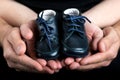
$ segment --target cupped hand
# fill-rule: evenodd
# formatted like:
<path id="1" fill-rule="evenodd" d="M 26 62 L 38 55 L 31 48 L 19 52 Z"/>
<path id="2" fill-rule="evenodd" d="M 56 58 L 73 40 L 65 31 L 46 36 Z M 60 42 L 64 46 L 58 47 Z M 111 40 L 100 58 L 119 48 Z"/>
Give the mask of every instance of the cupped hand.
<path id="1" fill-rule="evenodd" d="M 5 58 L 7 63 L 10 68 L 13 68 L 17 70 L 26 71 L 33 72 L 42 71 L 43 68 L 42 67 L 38 62 L 32 59 L 25 54 L 26 48 L 25 42 L 22 40 L 20 32 L 20 29 L 16 27 L 16 28 L 14 27 L 13 29 L 13 27 L 9 29 L 8 30 L 3 38 L 2 44 L 4 53 L 4 58 Z"/>
<path id="2" fill-rule="evenodd" d="M 97 46 L 99 42 L 103 36 L 103 31 L 97 26 L 92 23 L 90 23 L 87 21 L 86 20 L 85 27 L 85 28 L 88 39 L 90 47 L 90 49 L 95 51 L 99 49 L 98 48 Z M 84 58 L 75 58 L 69 57 L 67 58 L 63 60 L 62 59 L 62 63 L 61 61 L 62 65 L 67 67 L 68 68 L 73 70 L 74 69 L 79 69 L 81 67 L 81 63 L 79 62 Z M 89 51 L 89 55 L 86 56 L 88 56 L 92 53 L 90 52 Z"/>
<path id="3" fill-rule="evenodd" d="M 111 63 L 116 57 L 118 53 L 120 45 L 120 39 L 118 34 L 116 30 L 112 27 L 108 27 L 103 29 L 104 35 L 104 36 L 100 41 L 98 47 L 99 47 L 99 51 L 93 55 L 88 56 L 84 58 L 80 61 L 81 66 L 77 69 L 82 70 L 89 70 L 97 68 L 105 67 L 110 65 Z"/>
<path id="4" fill-rule="evenodd" d="M 58 72 L 62 67 L 60 61 L 56 59 L 57 60 L 46 60 L 41 58 L 37 58 L 36 56 L 35 47 L 34 49 L 35 44 L 35 40 L 37 37 L 38 33 L 38 29 L 36 23 L 35 25 L 35 21 L 31 21 L 27 23 L 22 25 L 20 28 L 21 34 L 23 37 L 23 38 L 25 41 L 27 45 L 27 53 L 29 56 L 40 64 L 41 64 L 42 68 L 43 68 L 43 72 L 46 71 L 44 72 L 51 73 Z"/>

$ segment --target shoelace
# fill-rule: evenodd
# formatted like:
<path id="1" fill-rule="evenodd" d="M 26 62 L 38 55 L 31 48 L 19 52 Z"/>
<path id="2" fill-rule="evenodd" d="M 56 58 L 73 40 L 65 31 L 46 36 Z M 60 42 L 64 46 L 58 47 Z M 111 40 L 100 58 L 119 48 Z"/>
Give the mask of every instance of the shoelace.
<path id="1" fill-rule="evenodd" d="M 41 25 L 45 26 L 41 29 L 42 35 L 43 33 L 41 40 L 39 41 L 42 41 L 45 37 L 47 39 L 48 45 L 50 49 L 51 51 L 52 49 L 51 41 L 52 41 L 50 37 L 53 35 L 52 32 L 53 28 L 50 26 L 47 25 L 53 22 L 49 22 L 45 21 L 42 17 L 43 17 L 43 13 L 45 12 L 42 12 L 41 17 L 37 19 L 37 22 L 40 26 Z"/>
<path id="2" fill-rule="evenodd" d="M 69 39 L 75 31 L 76 32 L 79 34 L 79 36 L 83 38 L 84 37 L 83 34 L 84 36 L 84 31 L 83 31 L 80 29 L 83 25 L 84 27 L 85 19 L 89 22 L 91 23 L 91 22 L 87 17 L 83 16 L 76 16 L 66 15 L 68 16 L 64 19 L 67 21 L 68 21 L 72 22 L 67 26 L 71 26 L 70 27 L 68 30 L 69 33 L 70 31 L 70 33 L 66 38 L 65 40 Z M 78 24 L 79 21 L 80 24 Z"/>

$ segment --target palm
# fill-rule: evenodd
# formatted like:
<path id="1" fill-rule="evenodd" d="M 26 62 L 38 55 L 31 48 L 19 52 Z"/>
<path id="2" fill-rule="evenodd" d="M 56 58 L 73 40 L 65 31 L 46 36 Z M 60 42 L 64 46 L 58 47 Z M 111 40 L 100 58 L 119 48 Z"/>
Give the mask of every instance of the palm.
<path id="1" fill-rule="evenodd" d="M 85 25 L 86 35 L 87 35 L 90 46 L 90 49 L 95 50 L 97 50 L 98 41 L 103 37 L 103 33 L 101 29 L 97 26 L 96 26 L 92 23 L 86 22 Z M 82 58 L 78 58 L 74 59 L 74 58 L 69 57 L 67 58 L 61 62 L 63 63 L 61 64 L 69 66 L 70 69 L 75 69 L 81 65 L 79 63 Z M 89 53 L 91 53 L 90 50 Z"/>
<path id="2" fill-rule="evenodd" d="M 61 68 L 61 65 L 59 61 L 57 60 L 52 60 L 46 61 L 45 59 L 39 58 L 36 57 L 35 46 L 35 42 L 38 36 L 38 31 L 37 27 L 35 23 L 35 21 L 31 21 L 29 22 L 21 28 L 21 32 L 25 39 L 27 47 L 27 49 L 26 54 L 30 56 L 30 57 L 34 59 L 43 66 L 44 70 L 42 71 L 45 71 L 49 73 L 53 73 L 57 71 Z M 31 38 L 28 39 L 25 35 L 24 37 L 25 32 L 25 31 L 23 33 L 23 29 L 24 31 L 26 28 L 26 32 L 27 31 L 31 33 Z"/>

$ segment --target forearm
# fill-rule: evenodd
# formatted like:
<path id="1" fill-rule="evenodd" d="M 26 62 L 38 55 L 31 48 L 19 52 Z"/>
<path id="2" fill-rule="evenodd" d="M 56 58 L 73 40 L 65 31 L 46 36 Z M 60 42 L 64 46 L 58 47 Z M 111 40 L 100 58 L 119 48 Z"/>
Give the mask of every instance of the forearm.
<path id="1" fill-rule="evenodd" d="M 3 38 L 6 34 L 6 32 L 7 34 L 12 27 L 6 22 L 6 21 L 1 18 L 0 19 L 0 47 L 3 40 Z"/>
<path id="2" fill-rule="evenodd" d="M 10 24 L 14 26 L 19 26 L 24 23 L 28 22 L 28 21 L 36 19 L 37 15 L 35 12 L 23 5 L 16 2 L 12 0 L 8 0 L 4 1 L 0 1 L 0 16 L 4 19 Z"/>
<path id="3" fill-rule="evenodd" d="M 119 11 L 120 5 L 120 0 L 103 0 L 101 3 L 94 7 L 82 14 L 87 17 L 94 23 L 98 26 L 103 28 L 103 27 L 115 24 L 120 18 L 120 9 Z"/>

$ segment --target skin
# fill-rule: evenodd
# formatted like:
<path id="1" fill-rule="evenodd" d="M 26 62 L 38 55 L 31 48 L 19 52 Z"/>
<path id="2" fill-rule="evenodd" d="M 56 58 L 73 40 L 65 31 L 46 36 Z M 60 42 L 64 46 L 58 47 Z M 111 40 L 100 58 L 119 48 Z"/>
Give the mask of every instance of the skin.
<path id="1" fill-rule="evenodd" d="M 42 73 L 46 73 L 53 74 L 55 72 L 59 71 L 59 67 L 60 69 L 61 67 L 60 63 L 56 60 L 56 62 L 51 60 L 49 61 L 48 62 L 43 59 L 40 59 L 32 58 L 25 54 L 26 50 L 26 45 L 24 41 L 25 40 L 27 40 L 27 42 L 31 42 L 28 40 L 31 40 L 32 36 L 32 34 L 29 27 L 33 26 L 33 22 L 32 21 L 28 24 L 32 24 L 30 25 L 26 24 L 22 25 L 20 28 L 16 27 L 13 27 L 8 24 L 1 18 L 0 19 L 0 27 L 2 28 L 0 32 L 0 33 L 4 32 L 5 33 L 1 35 L 2 37 L 0 41 L 2 48 L 3 46 L 4 56 L 5 58 L 9 67 L 12 68 L 13 68 L 19 71 L 37 72 Z M 57 68 L 56 65 L 55 65 L 51 67 L 50 64 L 57 64 L 58 66 Z M 24 30 L 28 32 L 28 34 L 24 34 Z M 24 27 L 24 25 L 25 25 L 28 27 Z M 32 48 L 31 46 L 28 48 Z M 22 38 L 23 36 L 24 40 Z"/>
<path id="2" fill-rule="evenodd" d="M 47 61 L 43 59 L 37 58 L 36 59 L 34 48 L 35 35 L 38 35 L 36 34 L 35 34 L 37 30 L 36 31 L 37 27 L 35 24 L 35 21 L 33 20 L 29 22 L 25 24 L 24 24 L 20 27 L 21 33 L 23 36 L 28 46 L 26 47 L 28 48 L 27 52 L 32 58 L 36 60 L 41 64 L 43 65 L 43 69 L 44 67 L 46 71 L 47 69 L 47 72 L 52 73 L 60 71 L 58 70 L 62 68 L 62 67 L 60 63 L 60 61 L 56 60 L 49 60 Z M 30 40 L 27 39 L 25 34 L 27 34 L 26 31 L 29 32 L 28 35 L 31 33 L 31 37 L 32 36 Z"/>
<path id="3" fill-rule="evenodd" d="M 111 0 L 102 0 L 102 2 L 98 4 L 94 7 L 87 11 L 83 13 L 82 14 L 82 15 L 88 17 L 86 18 L 90 19 L 90 21 L 96 25 L 101 28 L 108 27 L 113 25 L 117 22 L 119 21 L 120 17 L 119 13 L 120 15 L 120 11 L 118 11 L 118 10 L 120 6 L 120 0 L 115 0 L 117 1 Z"/>
<path id="4" fill-rule="evenodd" d="M 47 61 L 43 59 L 37 59 L 33 57 L 33 58 L 30 57 L 25 54 L 26 50 L 27 46 L 26 48 L 25 42 L 26 40 L 27 45 L 33 45 L 31 41 L 35 42 L 32 39 L 34 36 L 32 29 L 31 28 L 30 29 L 31 25 L 29 25 L 34 23 L 33 20 L 35 20 L 37 18 L 37 14 L 33 11 L 25 6 L 16 2 L 12 0 L 3 0 L 5 1 L 0 1 L 0 17 L 4 20 L 5 20 L 8 25 L 12 27 L 10 28 L 6 28 L 1 25 L 1 33 L 0 38 L 2 39 L 1 42 L 0 42 L 3 47 L 4 52 L 4 56 L 7 62 L 9 67 L 14 68 L 18 70 L 29 71 L 31 71 L 31 68 L 34 68 L 32 69 L 33 71 L 31 72 L 42 72 L 54 74 L 52 73 L 57 72 L 62 68 L 62 66 L 58 60 L 53 60 Z M 90 43 L 92 43 L 93 50 L 100 50 L 102 51 L 101 45 L 104 46 L 102 43 L 104 43 L 104 40 L 101 40 L 103 34 L 100 29 L 99 27 L 101 27 L 102 27 L 114 24 L 120 17 L 120 11 L 117 10 L 119 7 L 120 0 L 115 0 L 117 1 L 111 0 L 104 0 L 103 2 L 91 9 L 84 13 L 82 14 L 87 17 L 91 20 L 93 24 L 87 24 L 86 22 L 86 27 L 88 39 L 89 39 Z M 94 57 L 93 58 L 90 51 L 90 55 L 87 55 L 89 56 L 82 59 L 81 58 L 75 59 L 71 58 L 67 58 L 64 60 L 62 60 L 63 67 L 64 66 L 66 66 L 71 69 L 85 70 L 86 69 L 87 71 L 87 68 L 81 69 L 80 66 L 83 65 L 83 67 L 86 67 L 88 63 L 90 64 L 94 64 L 95 63 L 95 59 L 93 59 Z M 92 61 L 90 60 L 91 62 L 86 62 L 88 58 L 94 60 Z M 110 9 L 106 6 L 105 6 L 108 2 L 109 3 Z M 112 19 L 114 15 L 114 19 L 112 23 L 110 19 Z M 28 61 L 30 60 L 33 62 L 28 64 Z M 29 51 L 29 53 L 34 53 L 34 51 Z M 103 61 L 106 60 L 107 57 L 104 57 Z M 100 67 L 100 65 L 96 66 L 98 67 L 93 67 L 95 68 Z M 113 9 L 112 8 L 111 10 L 111 6 L 115 6 L 117 7 L 112 7 Z M 102 13 L 102 16 L 97 14 Z M 103 10 L 102 6 L 104 6 L 104 10 Z M 89 28 L 91 26 L 93 26 L 95 27 Z M 101 62 L 101 60 L 96 61 L 99 62 Z M 112 14 L 107 14 L 105 13 L 110 13 Z M 9 31 L 10 31 L 10 33 L 6 33 Z M 18 36 L 15 36 L 15 32 L 16 34 Z M 106 34 L 104 32 L 104 35 L 108 35 Z M 99 40 L 101 42 L 98 44 Z M 107 16 L 107 19 L 106 17 L 102 17 L 105 16 Z M 113 2 L 115 2 L 114 5 L 113 4 Z M 3 30 L 7 30 L 6 32 Z M 95 45 L 99 45 L 99 49 L 98 46 Z M 29 49 L 33 49 L 32 47 Z M 101 16 L 102 18 L 102 20 L 101 21 Z M 100 33 L 101 35 L 97 34 Z M 111 2 L 112 4 L 112 5 L 110 4 Z M 6 7 L 3 6 L 6 5 Z M 105 36 L 103 39 L 105 38 L 106 40 Z M 115 11 L 110 11 L 113 10 Z M 87 28 L 88 25 L 89 27 Z M 8 14 L 9 12 L 9 16 Z M 92 58 L 89 58 L 90 57 Z"/>
<path id="5" fill-rule="evenodd" d="M 111 63 L 116 57 L 118 53 L 120 45 L 120 38 L 118 34 L 118 33 L 115 28 L 111 27 L 108 27 L 103 29 L 104 35 L 104 36 L 100 41 L 98 45 L 99 49 L 99 50 L 96 54 L 88 56 L 84 58 L 79 62 L 81 65 L 79 68 L 76 69 L 83 70 L 89 70 L 97 68 L 109 66 Z"/>
<path id="6" fill-rule="evenodd" d="M 95 50 L 97 50 L 97 46 L 99 42 L 103 37 L 103 31 L 98 27 L 94 24 L 92 23 L 86 22 L 85 24 L 85 28 L 88 39 L 90 45 L 90 49 Z M 80 67 L 81 64 L 80 63 L 81 60 L 85 58 L 75 58 L 75 59 L 71 57 L 69 57 L 67 58 L 66 59 L 62 61 L 62 65 L 67 66 L 67 68 L 72 69 L 77 69 L 75 68 Z M 89 56 L 94 53 L 90 51 L 89 50 L 89 55 L 87 56 Z"/>
<path id="7" fill-rule="evenodd" d="M 34 59 L 30 57 L 25 54 L 26 50 L 26 45 L 24 41 L 25 40 L 29 43 L 33 36 L 32 30 L 29 28 L 35 24 L 31 25 L 28 25 L 34 23 L 31 21 L 31 22 L 24 24 L 20 26 L 20 29 L 16 27 L 14 27 L 10 25 L 9 24 L 10 28 L 4 27 L 4 24 L 3 26 L 1 22 L 1 40 L 2 38 L 1 42 L 0 42 L 3 48 L 4 52 L 4 56 L 6 60 L 9 67 L 16 69 L 20 71 L 38 72 L 43 73 L 47 73 L 52 74 L 56 72 L 58 72 L 61 67 L 60 63 L 57 59 L 56 61 L 54 60 L 47 61 L 43 59 Z M 6 23 L 3 23 L 7 25 L 8 25 L 7 21 Z M 26 31 L 27 33 L 27 34 L 25 33 Z M 30 52 L 33 53 L 35 52 Z"/>
<path id="8" fill-rule="evenodd" d="M 98 45 L 99 49 L 99 51 L 94 54 L 91 54 L 85 57 L 86 58 L 81 58 L 75 59 L 75 62 L 74 59 L 72 63 L 72 59 L 71 62 L 69 61 L 69 63 L 67 63 L 69 67 L 69 68 L 73 70 L 74 69 L 83 71 L 90 70 L 103 67 L 109 66 L 111 63 L 116 57 L 117 56 L 120 45 L 120 38 L 118 33 L 119 33 L 118 29 L 113 27 L 107 27 L 103 29 L 104 35 L 104 36 L 100 41 Z M 71 59 L 73 58 L 68 58 L 69 60 Z M 114 41 L 113 39 L 114 37 Z"/>
<path id="9" fill-rule="evenodd" d="M 112 29 L 110 28 L 106 29 L 105 27 L 109 27 L 113 25 L 117 22 L 118 22 L 120 18 L 119 11 L 117 12 L 119 5 L 119 0 L 114 1 L 112 0 L 104 0 L 104 1 L 91 9 L 83 13 L 82 15 L 88 17 L 92 23 L 93 27 L 95 23 L 95 25 L 101 27 L 99 28 L 103 28 L 104 37 L 100 39 L 101 31 L 100 32 L 98 28 L 97 33 L 95 33 L 96 31 L 94 28 L 92 31 L 87 31 L 89 27 L 87 26 L 90 26 L 85 24 L 87 34 L 89 41 L 91 41 L 91 43 L 95 43 L 97 44 L 93 44 L 91 49 L 92 51 L 95 50 L 95 52 L 92 52 L 90 51 L 88 56 L 84 58 L 76 58 L 76 59 L 69 57 L 62 61 L 62 65 L 67 67 L 68 68 L 74 70 L 72 69 L 83 70 L 89 70 L 102 67 L 105 66 L 109 66 L 112 61 L 116 56 L 118 51 L 118 46 L 120 45 L 116 43 L 119 43 L 119 39 L 117 35 L 118 32 L 119 34 L 119 31 L 116 32 L 116 28 L 115 31 L 113 27 Z M 113 46 L 117 48 L 116 49 L 112 48 L 109 47 L 114 44 L 115 43 L 117 44 Z M 98 38 L 98 43 L 94 42 L 94 38 L 95 39 Z M 115 35 L 117 37 L 115 41 L 111 40 L 112 39 L 114 38 Z M 112 14 L 107 14 L 106 16 L 106 13 L 110 13 Z M 108 36 L 110 38 L 110 40 L 108 40 Z M 92 54 L 97 54 L 95 55 L 90 55 Z M 96 37 L 93 35 L 96 34 Z M 108 47 L 110 49 L 107 49 Z M 103 8 L 104 5 L 104 10 Z M 105 16 L 107 17 L 102 17 Z M 107 59 L 109 58 L 110 60 Z M 112 10 L 111 8 L 112 6 Z M 111 35 L 109 36 L 107 35 Z M 97 57 L 97 61 L 96 59 Z M 106 5 L 107 4 L 109 5 Z M 90 34 L 92 35 L 89 35 Z M 91 36 L 91 39 L 90 38 Z M 111 43 L 112 42 L 114 43 Z M 107 45 L 107 48 L 106 47 Z M 97 51 L 99 52 L 96 52 Z M 104 55 L 105 54 L 107 55 Z"/>
<path id="10" fill-rule="evenodd" d="M 27 52 L 26 47 L 26 45 L 24 41 L 26 41 L 27 45 L 31 45 L 30 49 L 28 50 L 32 49 L 32 44 L 30 43 L 34 43 L 32 41 L 33 36 L 33 32 L 31 28 L 34 24 L 33 25 L 35 19 L 37 18 L 37 14 L 35 12 L 24 6 L 11 0 L 6 0 L 4 1 L 0 1 L 1 4 L 0 7 L 1 10 L 0 17 L 6 21 L 6 24 L 10 24 L 11 28 L 14 28 L 15 26 L 19 28 L 16 29 L 15 27 L 15 31 L 14 29 L 11 29 L 11 34 L 9 33 L 5 33 L 2 29 L 4 28 L 1 24 L 1 39 L 4 39 L 0 42 L 3 46 L 4 54 L 4 56 L 7 62 L 9 67 L 14 68 L 20 71 L 22 70 L 23 71 L 37 72 L 44 73 L 48 73 L 52 74 L 59 71 L 62 67 L 60 63 L 60 61 L 56 60 L 51 60 L 47 61 L 43 59 L 37 59 L 34 57 L 30 57 L 24 52 Z M 32 60 L 34 59 L 36 63 L 35 62 L 34 65 L 28 63 L 27 58 L 31 59 Z M 2 12 L 6 12 L 6 10 L 8 11 L 10 16 L 9 17 L 6 13 L 2 13 Z M 10 42 L 11 46 L 10 45 L 6 45 L 4 42 L 8 43 Z M 30 51 L 31 54 L 35 53 L 34 51 Z M 6 7 L 4 10 L 3 8 L 5 4 L 6 6 Z M 9 50 L 7 49 L 6 48 L 6 47 L 10 48 Z M 18 16 L 14 17 L 16 16 L 14 15 L 20 15 Z M 14 13 L 11 11 L 14 10 Z M 22 65 L 22 67 L 20 66 L 18 65 Z M 33 68 L 31 71 L 31 67 Z M 18 10 L 19 7 L 19 12 Z M 6 34 L 7 36 L 4 35 Z M 15 65 L 17 64 L 18 66 Z M 9 10 L 7 10 L 8 8 Z M 2 15 L 4 14 L 4 16 Z M 11 19 L 12 17 L 12 21 Z M 16 37 L 15 35 L 16 33 Z M 17 39 L 17 43 L 16 41 Z M 39 66 L 38 64 L 39 62 Z M 10 6 L 10 9 L 9 8 Z M 9 42 L 8 41 L 9 39 Z M 21 45 L 22 44 L 24 45 Z M 12 54 L 13 53 L 15 54 Z M 24 57 L 25 56 L 27 57 Z M 19 58 L 20 57 L 22 58 Z M 39 69 L 40 68 L 42 69 Z"/>

